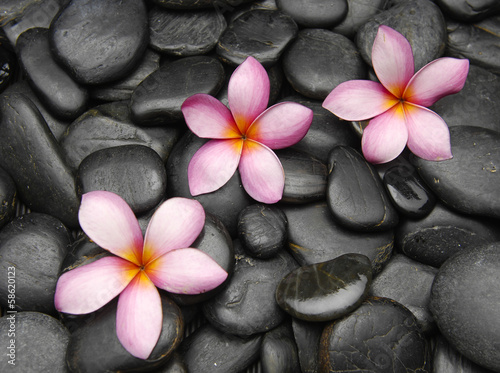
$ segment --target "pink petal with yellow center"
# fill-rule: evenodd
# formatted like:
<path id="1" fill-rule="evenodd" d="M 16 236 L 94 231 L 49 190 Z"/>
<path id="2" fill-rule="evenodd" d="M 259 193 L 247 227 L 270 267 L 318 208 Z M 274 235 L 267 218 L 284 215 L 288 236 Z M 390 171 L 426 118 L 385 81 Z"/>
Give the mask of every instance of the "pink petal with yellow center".
<path id="1" fill-rule="evenodd" d="M 362 150 L 366 160 L 374 164 L 385 163 L 395 159 L 404 149 L 408 138 L 408 134 L 402 104 L 398 104 L 386 112 L 371 120 L 369 124 L 364 130 L 362 138 Z"/>
<path id="2" fill-rule="evenodd" d="M 409 83 L 404 96 L 407 101 L 418 105 L 427 107 L 432 105 L 442 97 L 459 92 L 463 88 L 468 74 L 469 66 L 469 61 L 465 59 L 458 59 L 445 57 L 432 61 L 416 73 Z"/>
<path id="3" fill-rule="evenodd" d="M 372 49 L 372 61 L 373 67 L 378 78 L 382 85 L 394 95 L 399 98 L 402 96 L 406 86 L 414 74 L 414 60 L 411 47 L 408 41 L 403 35 L 389 27 L 381 25 L 378 30 Z"/>
<path id="4" fill-rule="evenodd" d="M 143 240 L 142 232 L 138 222 L 133 212 L 127 203 L 119 196 L 113 193 L 105 191 L 93 191 L 83 195 L 79 213 L 79 220 L 82 230 L 98 245 L 114 254 L 130 261 L 138 265 L 141 263 Z"/>
<path id="5" fill-rule="evenodd" d="M 148 277 L 141 271 L 137 275 L 120 295 L 118 302 L 117 310 L 116 327 L 118 339 L 126 350 L 135 357 L 142 359 L 147 359 L 156 345 L 162 330 L 162 308 L 161 299 L 157 289 Z"/>
<path id="6" fill-rule="evenodd" d="M 139 271 L 139 267 L 132 263 L 121 258 L 111 256 L 105 257 L 89 264 L 71 270 L 61 275 L 57 283 L 54 301 L 56 309 L 61 312 L 72 314 L 86 314 L 95 311 L 105 305 L 123 291 L 134 277 Z"/>
<path id="7" fill-rule="evenodd" d="M 398 103 L 398 99 L 388 91 L 379 83 L 366 80 L 352 80 L 340 84 L 330 93 L 324 101 L 322 106 L 340 118 L 345 120 L 356 121 L 367 120 L 383 113 Z"/>
<path id="8" fill-rule="evenodd" d="M 184 101 L 181 108 L 183 114 L 187 125 L 193 133 L 202 138 L 224 139 L 229 138 L 241 137 L 241 134 L 228 108 L 215 98 L 206 94 L 195 94 Z"/>
<path id="9" fill-rule="evenodd" d="M 204 227 L 205 219 L 205 213 L 201 204 L 195 200 L 183 198 L 171 198 L 162 204 L 156 211 L 151 219 L 146 232 L 143 256 L 144 265 L 169 251 L 190 246 L 197 238 Z"/>
<path id="10" fill-rule="evenodd" d="M 224 185 L 230 179 L 237 169 L 244 140 L 239 139 L 233 140 L 211 140 L 205 144 L 195 153 L 190 162 L 188 168 L 188 177 L 190 193 L 194 196 L 215 191 Z"/>
<path id="11" fill-rule="evenodd" d="M 228 275 L 224 269 L 208 255 L 200 250 L 192 248 L 185 248 L 171 251 L 160 257 L 146 267 L 146 272 L 155 285 L 160 288 L 173 293 L 186 294 L 197 294 L 206 292 L 215 288 L 225 281 Z"/>
<path id="12" fill-rule="evenodd" d="M 248 57 L 241 65 L 236 68 L 231 77 L 228 84 L 228 100 L 231 111 L 241 133 L 245 134 L 247 129 L 251 124 L 268 106 L 270 87 L 269 77 L 264 67 L 253 57 Z"/>
<path id="13" fill-rule="evenodd" d="M 426 108 L 407 104 L 405 106 L 406 118 L 408 129 L 408 148 L 417 156 L 424 159 L 434 161 L 444 160 L 452 158 L 449 129 L 447 125 L 441 117 L 434 112 Z"/>
<path id="14" fill-rule="evenodd" d="M 245 141 L 239 168 L 243 186 L 247 193 L 254 199 L 260 202 L 271 204 L 281 200 L 284 188 L 285 175 L 280 161 L 274 152 L 266 146 L 251 140 Z"/>
<path id="15" fill-rule="evenodd" d="M 311 109 L 297 103 L 289 102 L 284 102 L 275 105 L 263 112 L 254 122 L 249 128 L 247 132 L 247 138 L 257 141 L 273 149 L 278 149 L 288 147 L 297 143 L 303 138 L 309 129 L 313 118 L 313 113 Z"/>

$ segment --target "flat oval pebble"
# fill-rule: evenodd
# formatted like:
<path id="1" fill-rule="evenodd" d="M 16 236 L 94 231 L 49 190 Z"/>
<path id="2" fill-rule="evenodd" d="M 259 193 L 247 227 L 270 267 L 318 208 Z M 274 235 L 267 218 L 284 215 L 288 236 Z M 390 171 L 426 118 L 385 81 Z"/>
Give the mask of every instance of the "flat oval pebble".
<path id="1" fill-rule="evenodd" d="M 465 22 L 472 22 L 487 18 L 488 17 L 500 13 L 500 3 L 495 0 L 476 0 L 472 1 L 468 0 L 436 0 L 436 3 L 444 13 L 452 18 Z"/>
<path id="2" fill-rule="evenodd" d="M 165 194 L 167 179 L 166 171 L 162 160 L 156 152 L 148 147 L 140 145 L 124 145 L 99 150 L 86 157 L 80 164 L 77 174 L 78 190 L 81 195 L 93 191 L 102 190 L 112 192 L 122 197 L 136 214 L 140 214 L 146 212 L 154 207 L 161 201 Z"/>
<path id="3" fill-rule="evenodd" d="M 341 22 L 333 27 L 331 31 L 341 34 L 350 38 L 354 37 L 359 28 L 371 18 L 385 9 L 387 2 L 386 0 L 347 0 L 348 10 L 347 14 Z"/>
<path id="4" fill-rule="evenodd" d="M 418 326 L 415 318 L 407 309 L 395 301 L 385 298 L 369 298 L 362 305 L 349 315 L 326 326 L 323 332 L 320 345 L 320 372 L 329 372 L 362 371 L 384 373 L 430 372 L 430 349 Z"/>
<path id="5" fill-rule="evenodd" d="M 71 3 L 59 13 L 50 26 L 50 40 L 53 52 L 61 63 L 74 77 L 78 81 L 85 84 L 101 84 L 122 78 L 127 74 L 138 64 L 147 45 L 148 36 L 148 23 L 146 7 L 143 1 L 127 0 L 117 2 L 113 0 L 82 0 Z"/>
<path id="6" fill-rule="evenodd" d="M 500 371 L 500 356 L 498 352 L 498 337 L 500 333 L 500 320 L 498 316 L 498 299 L 500 299 L 500 288 L 498 284 L 500 280 L 500 244 L 496 242 L 489 245 L 482 245 L 462 251 L 447 260 L 440 269 L 435 278 L 432 288 L 430 307 L 440 331 L 445 337 L 460 353 L 481 366 L 496 372 Z"/>
<path id="7" fill-rule="evenodd" d="M 221 13 L 214 10 L 192 11 L 188 12 L 184 11 L 169 10 L 159 7 L 154 7 L 149 12 L 150 42 L 150 47 L 162 53 L 182 57 L 202 54 L 206 54 L 215 47 L 222 33 L 225 29 L 227 25 L 225 19 Z"/>
<path id="8" fill-rule="evenodd" d="M 181 132 L 180 128 L 163 126 L 159 127 L 139 127 L 131 119 L 128 103 L 123 101 L 117 101 L 93 107 L 71 123 L 61 138 L 60 143 L 64 151 L 68 164 L 77 169 L 83 159 L 94 152 L 102 149 L 125 145 L 140 145 L 149 147 L 155 151 L 163 161 L 167 159 L 174 145 L 180 137 Z"/>
<path id="9" fill-rule="evenodd" d="M 56 319 L 48 315 L 37 312 L 21 312 L 13 314 L 7 314 L 0 318 L 0 332 L 3 338 L 0 338 L 0 347 L 3 352 L 3 357 L 0 361 L 0 370 L 3 372 L 12 372 L 35 373 L 43 372 L 62 373 L 67 373 L 67 367 L 65 358 L 67 346 L 70 338 L 68 330 Z"/>
<path id="10" fill-rule="evenodd" d="M 184 329 L 184 324 L 181 311 L 175 303 L 163 293 L 160 293 L 163 317 L 161 334 L 155 347 L 147 359 L 139 359 L 130 354 L 122 345 L 118 339 L 116 332 L 117 301 L 113 300 L 105 306 L 89 316 L 71 335 L 66 354 L 66 359 L 68 367 L 72 372 L 91 373 L 97 372 L 138 371 L 152 370 L 163 365 L 178 346 L 182 340 Z"/>
<path id="11" fill-rule="evenodd" d="M 299 373 L 301 372 L 298 358 L 297 346 L 295 342 L 290 322 L 286 322 L 265 334 L 262 341 L 260 355 L 260 361 L 263 372 L 278 372 Z"/>
<path id="12" fill-rule="evenodd" d="M 53 114 L 66 120 L 70 120 L 74 119 L 86 109 L 88 98 L 88 90 L 73 80 L 67 72 L 61 68 L 54 58 L 50 50 L 49 41 L 49 33 L 48 29 L 38 28 L 32 28 L 19 36 L 16 46 L 16 51 L 22 65 L 31 83 L 33 88 L 39 97 Z"/>
<path id="13" fill-rule="evenodd" d="M 422 178 L 439 198 L 453 208 L 466 214 L 471 214 L 500 218 L 500 173 L 498 169 L 500 162 L 500 133 L 480 127 L 458 126 L 450 128 L 451 147 L 453 158 L 449 160 L 437 162 L 427 161 L 417 157 L 412 157 L 413 162 Z"/>
<path id="14" fill-rule="evenodd" d="M 205 56 L 194 56 L 179 59 L 173 62 L 167 63 L 151 74 L 134 90 L 130 102 L 133 121 L 141 125 L 155 125 L 178 121 L 182 120 L 181 104 L 189 97 L 197 93 L 203 93 L 214 95 L 218 92 L 224 82 L 225 73 L 221 63 L 213 57 Z"/>
<path id="15" fill-rule="evenodd" d="M 203 314 L 212 325 L 223 332 L 245 337 L 267 331 L 279 325 L 285 318 L 285 312 L 276 304 L 275 295 L 278 284 L 288 273 L 298 267 L 296 261 L 284 250 L 274 257 L 266 260 L 254 258 L 245 253 L 240 243 L 235 240 L 234 245 L 236 257 L 236 262 L 234 272 L 226 287 L 218 294 L 203 304 Z"/>
<path id="16" fill-rule="evenodd" d="M 12 287 L 5 276 L 5 281 L 0 284 L 0 304 L 6 309 L 13 310 L 7 300 L 12 288 L 15 295 L 15 311 L 36 311 L 55 314 L 54 295 L 60 269 L 67 252 L 67 247 L 71 241 L 70 233 L 60 221 L 50 215 L 37 213 L 28 213 L 15 218 L 0 231 L 0 266 L 2 273 L 9 274 L 14 280 Z"/>
<path id="17" fill-rule="evenodd" d="M 297 206 L 281 206 L 288 219 L 288 246 L 293 256 L 301 266 L 311 264 L 323 262 L 336 258 L 344 254 L 353 253 L 366 255 L 370 259 L 374 273 L 378 273 L 391 255 L 394 243 L 394 234 L 392 230 L 380 232 L 357 232 L 343 227 L 335 221 L 326 202 L 322 203 L 314 203 Z"/>
<path id="18" fill-rule="evenodd" d="M 368 295 L 372 279 L 371 263 L 367 256 L 357 254 L 346 254 L 329 261 L 300 267 L 283 278 L 276 289 L 276 300 L 279 306 L 294 317 L 308 321 L 327 321 L 339 318 L 349 313 L 358 307 Z"/>
<path id="19" fill-rule="evenodd" d="M 313 1 L 301 0 L 297 1 L 293 0 L 276 0 L 276 3 L 279 9 L 289 15 L 301 26 L 309 28 L 329 28 L 343 20 L 347 13 L 348 7 L 347 0 L 319 0 Z"/>
<path id="20" fill-rule="evenodd" d="M 366 62 L 371 65 L 371 53 L 374 40 L 380 25 L 385 25 L 391 27 L 405 36 L 409 42 L 412 48 L 415 64 L 415 71 L 417 71 L 430 61 L 442 56 L 445 50 L 446 42 L 446 26 L 444 18 L 440 9 L 434 2 L 427 0 L 410 0 L 399 2 L 385 11 L 376 15 L 363 25 L 359 29 L 356 35 L 356 43 L 363 58 Z"/>
<path id="21" fill-rule="evenodd" d="M 398 215 L 390 200 L 379 176 L 374 167 L 367 162 L 359 152 L 352 148 L 337 145 L 330 153 L 328 166 L 329 172 L 327 191 L 327 201 L 335 220 L 346 228 L 364 232 L 369 231 L 380 231 L 390 229 L 396 226 L 399 220 Z"/>
<path id="22" fill-rule="evenodd" d="M 287 220 L 285 215 L 282 210 L 277 207 L 263 204 L 254 204 L 247 207 L 240 212 L 238 219 L 238 236 L 246 252 L 252 256 L 262 259 L 270 258 L 276 255 L 285 247 L 287 238 Z"/>
<path id="23" fill-rule="evenodd" d="M 0 167 L 0 229 L 8 223 L 15 216 L 16 210 L 16 204 L 18 200 L 17 190 L 15 184 L 13 180 L 10 176 L 4 169 Z"/>
<path id="24" fill-rule="evenodd" d="M 367 72 L 367 67 L 353 42 L 344 36 L 325 29 L 305 29 L 300 31 L 297 37 L 286 51 L 283 57 L 283 67 L 287 80 L 296 91 L 307 97 L 323 101 L 331 91 L 342 82 L 354 79 L 365 79 Z"/>
<path id="25" fill-rule="evenodd" d="M 78 226 L 77 214 L 80 203 L 76 193 L 75 177 L 72 170 L 65 162 L 62 149 L 53 136 L 45 121 L 36 107 L 25 95 L 17 93 L 4 94 L 0 98 L 0 111 L 1 115 L 0 124 L 0 164 L 14 179 L 20 198 L 31 210 L 52 215 L 59 219 L 67 226 L 71 228 Z"/>
<path id="26" fill-rule="evenodd" d="M 292 18 L 284 13 L 279 11 L 256 9 L 244 13 L 230 23 L 220 38 L 216 48 L 216 52 L 221 59 L 225 62 L 232 65 L 240 65 L 248 56 L 252 56 L 258 60 L 263 66 L 269 67 L 276 63 L 288 45 L 296 36 L 298 28 Z"/>

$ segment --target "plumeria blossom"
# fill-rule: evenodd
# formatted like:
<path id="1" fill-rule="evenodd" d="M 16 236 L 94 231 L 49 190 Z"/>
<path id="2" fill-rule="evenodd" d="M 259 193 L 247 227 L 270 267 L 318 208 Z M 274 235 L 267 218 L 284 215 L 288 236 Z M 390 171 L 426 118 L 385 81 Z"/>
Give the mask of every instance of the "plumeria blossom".
<path id="1" fill-rule="evenodd" d="M 82 229 L 94 242 L 115 255 L 105 257 L 62 274 L 57 283 L 55 297 L 55 306 L 58 311 L 70 314 L 86 314 L 97 310 L 119 295 L 116 321 L 117 337 L 126 350 L 136 357 L 146 359 L 150 355 L 158 340 L 162 327 L 162 306 L 158 288 L 174 293 L 197 294 L 213 289 L 222 283 L 229 275 L 211 257 L 199 250 L 189 247 L 199 235 L 205 223 L 205 214 L 200 202 L 183 198 L 172 198 L 163 203 L 154 214 L 149 223 L 144 240 L 140 226 L 132 210 L 122 198 L 113 193 L 104 191 L 96 191 L 84 194 L 79 212 L 79 221 Z"/>
<path id="2" fill-rule="evenodd" d="M 365 158 L 371 163 L 383 163 L 391 161 L 403 151 L 406 145 L 416 155 L 424 159 L 436 161 L 452 158 L 448 126 L 440 116 L 427 108 L 446 95 L 457 93 L 463 88 L 469 70 L 469 61 L 465 59 L 439 58 L 429 63 L 414 74 L 414 61 L 411 46 L 405 37 L 389 27 L 383 25 L 378 28 L 372 51 L 372 65 L 380 83 L 366 80 L 353 80 L 339 84 L 325 99 L 323 106 L 343 120 L 360 121 L 371 119 L 362 136 L 362 148 Z"/>
<path id="3" fill-rule="evenodd" d="M 193 196 L 214 191 L 225 185 L 239 167 L 243 186 L 249 195 L 256 200 L 265 203 L 275 203 L 282 198 L 285 178 L 281 163 L 276 155 L 271 149 L 279 149 L 288 147 L 300 141 L 306 134 L 312 121 L 313 113 L 310 109 L 294 102 L 283 102 L 266 109 L 269 101 L 270 85 L 269 78 L 265 69 L 255 58 L 249 57 L 233 72 L 228 85 L 228 102 L 230 109 L 212 96 L 205 94 L 196 94 L 186 99 L 182 106 L 182 110 L 187 126 L 199 137 L 212 139 L 205 144 L 195 153 L 188 167 L 188 176 L 190 192 Z"/>

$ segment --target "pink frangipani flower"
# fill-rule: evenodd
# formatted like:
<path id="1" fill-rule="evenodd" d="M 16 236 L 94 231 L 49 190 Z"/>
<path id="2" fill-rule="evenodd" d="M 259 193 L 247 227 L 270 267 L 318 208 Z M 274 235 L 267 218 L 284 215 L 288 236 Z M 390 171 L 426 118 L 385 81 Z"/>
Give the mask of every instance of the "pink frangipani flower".
<path id="1" fill-rule="evenodd" d="M 416 155 L 424 159 L 436 161 L 452 158 L 449 131 L 448 126 L 440 116 L 427 108 L 444 96 L 459 92 L 464 86 L 469 67 L 469 61 L 465 59 L 439 58 L 429 63 L 414 74 L 414 61 L 411 47 L 407 39 L 398 32 L 389 27 L 381 25 L 376 36 L 372 51 L 372 62 L 374 70 L 380 82 L 361 80 L 354 80 L 341 83 L 324 100 L 323 106 L 341 119 L 352 121 L 361 121 L 371 119 L 362 136 L 362 150 L 365 157 L 371 163 L 386 163 L 396 158 L 404 149 L 406 145 Z"/>
<path id="2" fill-rule="evenodd" d="M 108 256 L 91 263 L 69 271 L 61 275 L 56 286 L 55 306 L 58 311 L 70 314 L 86 314 L 97 310 L 119 295 L 116 321 L 117 337 L 126 350 L 136 357 L 143 359 L 148 358 L 157 342 L 162 328 L 162 310 L 161 299 L 157 287 L 173 293 L 198 294 L 213 289 L 222 283 L 229 275 L 211 257 L 199 250 L 189 247 L 199 235 L 205 224 L 205 214 L 200 202 L 183 198 L 172 198 L 163 203 L 154 214 L 149 223 L 144 240 L 140 226 L 132 210 L 124 200 L 114 193 L 103 191 L 95 191 L 84 194 L 79 212 L 79 220 L 82 229 L 93 241 L 116 256 Z"/>
<path id="3" fill-rule="evenodd" d="M 255 58 L 249 57 L 233 72 L 228 85 L 228 101 L 230 109 L 212 96 L 205 94 L 196 94 L 186 99 L 182 106 L 182 110 L 187 126 L 199 137 L 212 139 L 205 144 L 195 153 L 188 167 L 188 176 L 190 192 L 194 196 L 214 191 L 225 185 L 239 166 L 243 186 L 249 195 L 256 200 L 265 203 L 275 203 L 282 198 L 285 177 L 281 162 L 271 149 L 279 149 L 288 147 L 298 142 L 305 136 L 312 122 L 313 114 L 311 110 L 297 103 L 283 102 L 266 109 L 269 101 L 270 85 L 269 78 L 265 69 Z"/>

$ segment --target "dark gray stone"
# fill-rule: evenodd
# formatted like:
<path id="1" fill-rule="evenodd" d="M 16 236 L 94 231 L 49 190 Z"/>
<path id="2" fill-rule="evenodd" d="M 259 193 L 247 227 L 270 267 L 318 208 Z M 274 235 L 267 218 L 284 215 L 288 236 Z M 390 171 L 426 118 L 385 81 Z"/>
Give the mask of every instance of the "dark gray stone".
<path id="1" fill-rule="evenodd" d="M 348 7 L 348 11 L 344 19 L 331 30 L 353 39 L 359 28 L 373 17 L 381 12 L 385 9 L 388 0 L 347 0 Z"/>
<path id="2" fill-rule="evenodd" d="M 278 372 L 301 373 L 298 356 L 297 347 L 293 335 L 293 331 L 289 322 L 287 322 L 268 332 L 264 336 L 261 347 L 260 356 L 260 360 L 263 372 L 265 373 Z"/>
<path id="3" fill-rule="evenodd" d="M 280 10 L 289 15 L 301 26 L 309 28 L 329 28 L 341 22 L 346 16 L 348 9 L 348 4 L 346 0 L 325 0 L 313 1 L 301 0 L 297 1 L 293 0 L 276 0 L 276 4 Z"/>
<path id="4" fill-rule="evenodd" d="M 313 323 L 298 319 L 292 317 L 292 327 L 296 344 L 297 344 L 298 353 L 301 371 L 305 373 L 315 373 L 319 372 L 319 346 L 321 337 L 325 324 L 321 322 L 315 322 Z"/>
<path id="5" fill-rule="evenodd" d="M 468 0 L 436 0 L 436 3 L 445 14 L 452 18 L 465 22 L 472 22 L 481 20 L 493 15 L 500 13 L 500 3 L 495 0 L 476 0 L 472 1 Z"/>
<path id="6" fill-rule="evenodd" d="M 4 91 L 14 80 L 18 69 L 17 62 L 17 56 L 11 51 L 3 46 L 0 40 L 0 92 Z"/>
<path id="7" fill-rule="evenodd" d="M 16 212 L 16 205 L 18 201 L 17 189 L 13 180 L 10 176 L 4 169 L 0 167 L 0 229 L 8 223 L 15 216 Z"/>

